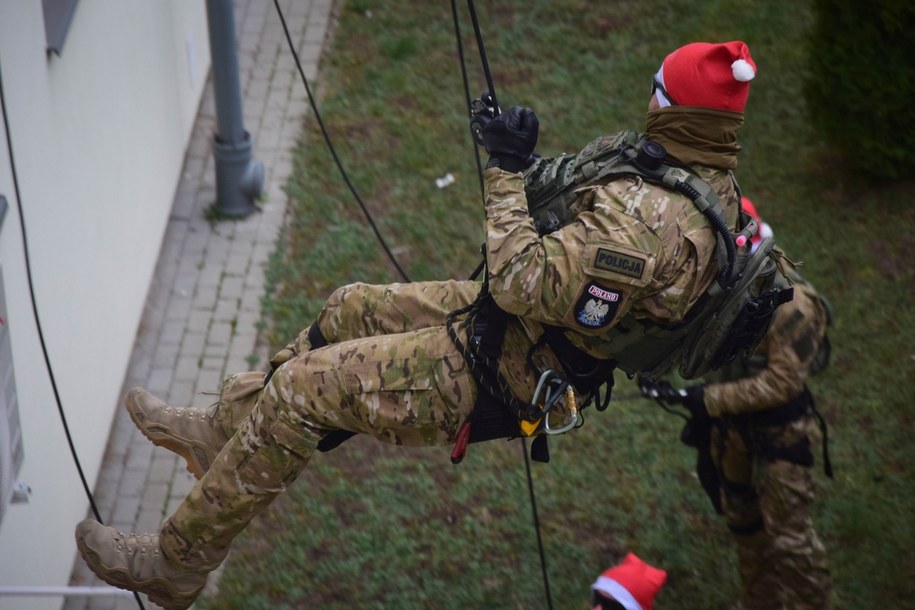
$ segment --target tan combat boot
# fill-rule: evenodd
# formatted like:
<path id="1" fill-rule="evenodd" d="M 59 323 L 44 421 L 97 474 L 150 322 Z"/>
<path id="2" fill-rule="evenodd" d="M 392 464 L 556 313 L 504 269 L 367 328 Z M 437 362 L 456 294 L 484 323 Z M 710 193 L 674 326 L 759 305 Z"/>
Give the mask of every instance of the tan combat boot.
<path id="1" fill-rule="evenodd" d="M 126 397 L 126 408 L 132 420 L 145 437 L 155 444 L 178 454 L 186 460 L 188 469 L 198 480 L 209 469 L 215 457 L 254 407 L 259 393 L 264 387 L 264 374 L 259 372 L 244 372 L 229 376 L 224 380 L 218 402 L 208 408 L 191 408 L 171 407 L 142 388 L 133 388 Z"/>
<path id="2" fill-rule="evenodd" d="M 76 530 L 76 542 L 79 551 L 89 567 L 99 578 L 116 587 L 146 594 L 152 602 L 168 610 L 183 610 L 191 605 L 205 586 L 208 572 L 219 564 L 206 568 L 191 568 L 173 561 L 165 555 L 160 545 L 160 534 L 125 534 L 90 519 L 78 523 Z"/>
<path id="3" fill-rule="evenodd" d="M 292 422 L 287 405 L 268 392 L 257 392 L 256 405 L 240 423 L 236 432 L 225 442 L 216 459 L 210 458 L 211 466 L 197 482 L 156 534 L 124 534 L 88 519 L 77 526 L 77 545 L 90 568 L 105 581 L 116 586 L 146 593 L 156 603 L 168 608 L 187 608 L 204 587 L 207 573 L 217 568 L 224 559 L 234 538 L 298 476 L 315 450 L 322 436 Z M 146 405 L 142 392 L 132 392 L 133 402 Z M 175 411 L 165 405 L 159 405 L 156 412 Z M 168 438 L 174 438 L 172 427 L 168 426 Z"/>
<path id="4" fill-rule="evenodd" d="M 156 445 L 161 446 L 177 454 L 186 460 L 188 469 L 198 480 L 209 469 L 215 457 L 230 436 L 222 428 L 218 421 L 219 404 L 209 408 L 189 408 L 171 407 L 142 388 L 134 388 L 127 394 L 126 407 L 131 419 L 144 436 Z"/>

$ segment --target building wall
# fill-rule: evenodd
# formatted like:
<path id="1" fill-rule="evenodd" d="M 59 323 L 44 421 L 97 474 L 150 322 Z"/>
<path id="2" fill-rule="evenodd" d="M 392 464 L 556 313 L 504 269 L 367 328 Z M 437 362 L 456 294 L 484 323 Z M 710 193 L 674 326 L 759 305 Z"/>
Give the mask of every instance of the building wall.
<path id="1" fill-rule="evenodd" d="M 0 125 L 0 193 L 6 196 L 11 206 L 0 229 L 0 261 L 5 289 L 25 456 L 19 476 L 32 490 L 29 503 L 9 505 L 0 525 L 0 586 L 66 586 L 73 563 L 73 525 L 85 517 L 88 504 L 68 447 L 42 355 L 28 287 L 18 204 L 22 205 L 38 312 L 57 385 L 82 466 L 91 487 L 95 483 L 170 210 L 185 152 L 209 68 L 208 38 L 205 6 L 203 0 L 80 0 L 60 56 L 47 54 L 41 1 L 0 0 L 0 63 L 10 134 Z M 61 598 L 0 598 L 0 608 L 60 608 Z M 21 197 L 17 203 L 6 137 L 11 138 Z"/>

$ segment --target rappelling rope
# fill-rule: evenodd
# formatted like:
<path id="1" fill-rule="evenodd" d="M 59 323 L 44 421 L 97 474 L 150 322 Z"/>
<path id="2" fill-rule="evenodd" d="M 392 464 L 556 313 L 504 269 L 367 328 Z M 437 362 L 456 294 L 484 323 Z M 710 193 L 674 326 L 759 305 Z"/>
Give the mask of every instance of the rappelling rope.
<path id="1" fill-rule="evenodd" d="M 291 53 L 307 93 L 309 102 L 326 144 L 347 186 L 357 201 L 376 236 L 392 263 L 405 281 L 410 282 L 409 277 L 399 264 L 382 237 L 367 207 L 351 182 L 338 156 L 323 122 L 314 97 L 299 59 L 278 0 L 273 0 Z M 533 517 L 548 608 L 552 610 L 553 607 L 537 508 L 530 462 L 528 455 L 526 440 L 521 436 L 521 447 L 524 458 Z M 468 0 L 468 7 L 473 25 L 485 77 L 493 106 L 498 109 L 494 85 L 473 0 Z M 466 100 L 466 106 L 469 110 L 471 101 L 456 4 L 451 0 L 453 18 Z M 483 172 L 478 149 L 474 146 L 481 193 L 484 197 Z M 470 278 L 475 278 L 485 265 L 485 260 L 474 272 Z"/>
<path id="2" fill-rule="evenodd" d="M 544 589 L 548 608 L 552 610 L 553 606 L 545 553 L 542 539 L 535 492 L 526 438 L 520 437 L 532 512 L 533 526 L 535 530 Z M 483 71 L 492 105 L 496 114 L 500 111 L 493 78 L 486 53 L 481 29 L 473 0 L 467 0 L 468 8 L 477 44 Z M 470 108 L 471 103 L 461 43 L 461 37 L 455 0 L 451 0 L 456 35 L 466 98 L 466 108 Z M 483 180 L 478 148 L 475 147 L 478 171 L 482 186 Z M 485 294 L 489 283 L 484 279 L 484 289 L 481 293 L 481 299 Z"/>

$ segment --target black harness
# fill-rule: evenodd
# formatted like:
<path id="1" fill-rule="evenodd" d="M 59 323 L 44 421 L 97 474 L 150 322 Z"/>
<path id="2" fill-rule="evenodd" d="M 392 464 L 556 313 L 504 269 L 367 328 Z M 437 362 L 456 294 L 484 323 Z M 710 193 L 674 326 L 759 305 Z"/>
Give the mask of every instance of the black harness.
<path id="1" fill-rule="evenodd" d="M 450 337 L 463 356 L 471 373 L 478 385 L 477 397 L 472 411 L 461 427 L 450 459 L 456 464 L 462 461 L 468 444 L 502 438 L 513 438 L 522 435 L 520 421 L 537 422 L 553 404 L 539 405 L 517 398 L 499 369 L 499 361 L 508 323 L 512 316 L 497 305 L 489 291 L 488 280 L 484 280 L 480 294 L 472 304 L 450 313 L 445 320 Z M 535 371 L 531 357 L 535 349 L 546 343 L 559 359 L 570 384 L 580 393 L 587 396 L 584 407 L 598 394 L 601 386 L 610 383 L 599 408 L 603 410 L 609 402 L 615 363 L 597 359 L 576 348 L 558 327 L 544 326 L 544 333 L 528 354 L 528 366 Z M 533 439 L 530 456 L 536 461 L 549 462 L 547 435 L 541 434 Z M 466 345 L 460 335 L 455 319 L 465 314 L 468 339 Z M 554 402 L 561 394 L 561 388 L 552 394 Z"/>

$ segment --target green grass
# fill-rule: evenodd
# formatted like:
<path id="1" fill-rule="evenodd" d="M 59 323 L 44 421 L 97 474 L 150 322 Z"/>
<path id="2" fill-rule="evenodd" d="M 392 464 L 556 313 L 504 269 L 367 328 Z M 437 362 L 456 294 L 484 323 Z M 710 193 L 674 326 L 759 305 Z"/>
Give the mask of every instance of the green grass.
<path id="1" fill-rule="evenodd" d="M 807 261 L 805 274 L 833 301 L 836 312 L 833 365 L 811 384 L 830 427 L 835 481 L 818 474 L 817 527 L 830 552 L 840 608 L 915 608 L 915 489 L 910 454 L 915 408 L 910 394 L 915 388 L 915 267 L 908 258 L 915 248 L 914 183 L 876 184 L 847 170 L 811 129 L 801 90 L 807 68 L 805 38 L 811 19 L 807 2 L 728 0 L 602 3 L 580 0 L 481 3 L 477 6 L 501 104 L 529 104 L 541 118 L 541 153 L 572 152 L 600 133 L 643 126 L 651 74 L 669 50 L 692 40 L 748 40 L 759 68 L 747 109 L 738 177 L 790 255 Z M 463 465 L 451 466 L 446 448 L 404 450 L 357 438 L 332 453 L 318 455 L 293 487 L 237 541 L 215 597 L 201 602 L 202 608 L 546 608 L 546 604 L 520 442 L 473 445 Z M 477 264 L 483 235 L 479 185 L 469 137 L 449 3 L 359 0 L 343 6 L 332 49 L 322 66 L 320 107 L 339 154 L 396 256 L 413 280 L 467 277 Z M 657 609 L 709 610 L 726 607 L 738 591 L 732 546 L 692 474 L 694 454 L 678 442 L 678 421 L 639 397 L 634 384 L 620 376 L 609 411 L 588 413 L 584 428 L 551 441 L 552 463 L 531 466 L 554 607 L 582 609 L 594 577 L 630 549 L 669 572 L 669 582 L 655 603 Z M 283 344 L 311 321 L 332 288 L 353 281 L 385 282 L 399 280 L 343 183 L 314 125 L 307 125 L 298 148 L 289 222 L 268 274 L 275 289 L 266 301 L 275 345 Z M 485 88 L 464 4 L 459 3 L 473 95 Z M 457 182 L 439 190 L 433 180 L 450 172 Z"/>

